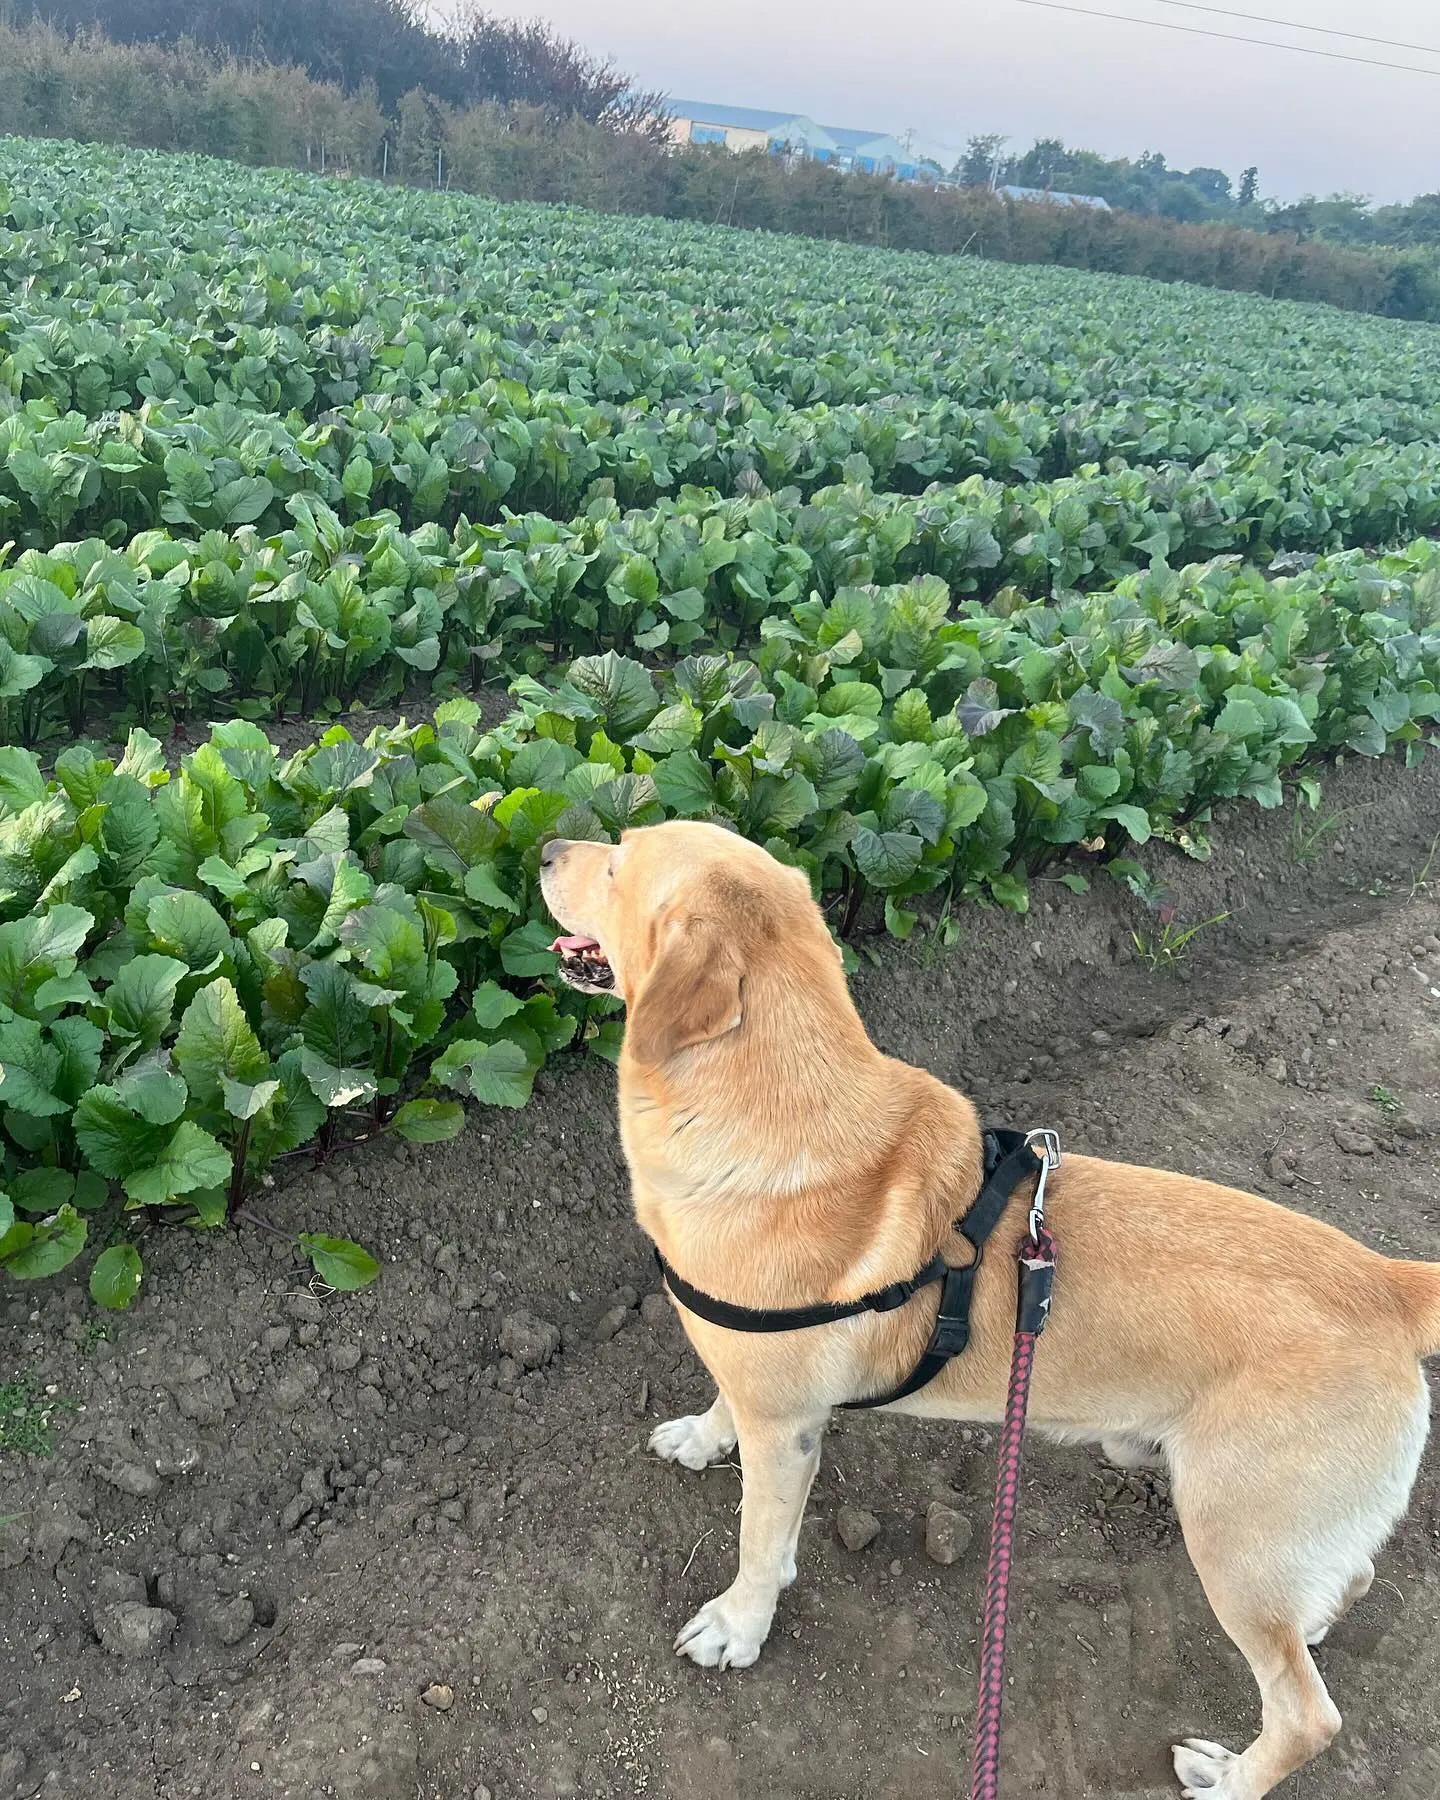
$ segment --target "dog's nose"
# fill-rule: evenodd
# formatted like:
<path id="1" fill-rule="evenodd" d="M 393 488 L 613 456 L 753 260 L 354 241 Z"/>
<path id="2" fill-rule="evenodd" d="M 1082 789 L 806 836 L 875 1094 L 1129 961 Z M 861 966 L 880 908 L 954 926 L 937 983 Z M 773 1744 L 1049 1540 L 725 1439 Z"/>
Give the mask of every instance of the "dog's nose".
<path id="1" fill-rule="evenodd" d="M 567 847 L 568 840 L 552 839 L 542 848 L 540 860 L 542 866 L 547 868 L 554 865 Z"/>

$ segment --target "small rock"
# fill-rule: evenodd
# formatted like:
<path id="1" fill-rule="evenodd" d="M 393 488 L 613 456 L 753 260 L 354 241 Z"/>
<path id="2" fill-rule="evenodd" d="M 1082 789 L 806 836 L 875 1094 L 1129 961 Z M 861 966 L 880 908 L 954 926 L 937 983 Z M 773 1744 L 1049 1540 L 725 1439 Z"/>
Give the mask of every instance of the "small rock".
<path id="1" fill-rule="evenodd" d="M 351 1673 L 360 1676 L 377 1676 L 384 1673 L 387 1666 L 385 1660 L 377 1657 L 360 1657 L 351 1666 Z"/>
<path id="2" fill-rule="evenodd" d="M 363 1642 L 347 1642 L 336 1643 L 330 1654 L 333 1660 L 351 1660 L 363 1654 L 365 1647 Z"/>
<path id="3" fill-rule="evenodd" d="M 1272 1080 L 1282 1083 L 1286 1082 L 1288 1078 L 1288 1070 L 1284 1059 L 1278 1056 L 1273 1056 L 1263 1064 L 1263 1073 Z"/>
<path id="4" fill-rule="evenodd" d="M 653 1292 L 645 1295 L 640 1304 L 640 1311 L 643 1321 L 653 1329 L 662 1329 L 673 1322 L 673 1312 L 670 1302 L 663 1293 Z"/>
<path id="5" fill-rule="evenodd" d="M 482 1783 L 474 1789 L 473 1800 L 493 1800 L 492 1792 L 486 1785 Z"/>
<path id="6" fill-rule="evenodd" d="M 956 1562 L 969 1546 L 973 1533 L 973 1527 L 969 1517 L 936 1500 L 927 1508 L 926 1523 L 926 1552 L 934 1562 L 947 1566 Z"/>
<path id="7" fill-rule="evenodd" d="M 600 1343 L 607 1342 L 617 1334 L 629 1320 L 630 1314 L 629 1309 L 623 1305 L 615 1305 L 602 1316 L 595 1328 L 595 1340 Z"/>
<path id="8" fill-rule="evenodd" d="M 1358 1157 L 1368 1157 L 1375 1155 L 1376 1147 L 1374 1140 L 1362 1133 L 1337 1123 L 1332 1129 L 1332 1136 L 1336 1144 L 1344 1153 Z"/>
<path id="9" fill-rule="evenodd" d="M 97 1468 L 96 1473 L 104 1480 L 122 1492 L 137 1498 L 152 1498 L 159 1494 L 161 1486 L 159 1475 L 154 1468 L 148 1468 L 137 1463 L 118 1461 L 106 1463 Z"/>
<path id="10" fill-rule="evenodd" d="M 447 1712 L 454 1706 L 454 1690 L 447 1684 L 434 1683 L 427 1687 L 421 1695 L 422 1701 L 427 1705 L 440 1712 Z"/>
<path id="11" fill-rule="evenodd" d="M 531 1714 L 532 1718 L 537 1725 L 543 1725 L 547 1723 L 549 1715 L 547 1709 L 543 1706 L 537 1706 L 532 1709 Z"/>
<path id="12" fill-rule="evenodd" d="M 299 1525 L 314 1509 L 314 1503 L 310 1497 L 303 1493 L 297 1493 L 286 1505 L 280 1514 L 280 1529 L 284 1532 L 291 1532 L 297 1529 Z"/>
<path id="13" fill-rule="evenodd" d="M 610 1303 L 612 1307 L 623 1307 L 629 1310 L 637 1308 L 639 1304 L 639 1294 L 635 1288 L 627 1284 L 617 1289 L 612 1296 Z"/>
<path id="14" fill-rule="evenodd" d="M 1271 1152 L 1266 1161 L 1266 1169 L 1270 1178 L 1278 1184 L 1289 1187 L 1296 1184 L 1296 1172 L 1282 1152 L 1277 1150 Z"/>
<path id="15" fill-rule="evenodd" d="M 843 1505 L 836 1514 L 836 1530 L 840 1540 L 849 1551 L 858 1551 L 864 1549 L 878 1537 L 881 1527 L 879 1519 L 870 1511 L 850 1505 Z"/>
<path id="16" fill-rule="evenodd" d="M 124 1659 L 135 1659 L 156 1654 L 169 1640 L 177 1627 L 177 1619 L 172 1612 L 131 1601 L 124 1602 L 101 1609 L 96 1613 L 94 1623 L 99 1641 L 106 1650 Z"/>
<path id="17" fill-rule="evenodd" d="M 449 1279 L 453 1284 L 458 1283 L 460 1260 L 459 1247 L 452 1243 L 441 1246 L 435 1257 L 434 1267 Z"/>
<path id="18" fill-rule="evenodd" d="M 526 1311 L 507 1314 L 502 1320 L 499 1335 L 499 1349 L 527 1370 L 539 1369 L 550 1361 L 560 1346 L 560 1334 L 557 1327 Z"/>
<path id="19" fill-rule="evenodd" d="M 1099 1028 L 1090 1032 L 1090 1042 L 1097 1047 L 1107 1047 L 1114 1041 L 1109 1033 Z"/>
<path id="20" fill-rule="evenodd" d="M 353 1343 L 341 1343 L 333 1346 L 330 1352 L 330 1362 L 332 1369 L 338 1372 L 350 1372 L 358 1366 L 362 1358 L 362 1349 Z"/>

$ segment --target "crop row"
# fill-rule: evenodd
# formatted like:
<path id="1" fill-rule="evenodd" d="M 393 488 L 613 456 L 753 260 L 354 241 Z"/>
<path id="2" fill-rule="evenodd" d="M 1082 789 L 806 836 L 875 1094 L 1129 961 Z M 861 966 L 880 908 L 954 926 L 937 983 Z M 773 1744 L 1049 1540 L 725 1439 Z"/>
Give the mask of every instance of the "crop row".
<path id="1" fill-rule="evenodd" d="M 96 711 L 146 724 L 217 700 L 250 718 L 392 698 L 421 675 L 477 680 L 497 656 L 534 673 L 575 650 L 731 648 L 754 639 L 768 614 L 814 592 L 823 602 L 845 587 L 937 576 L 957 595 L 1052 594 L 1115 584 L 1149 566 L 1239 552 L 1266 562 L 1278 552 L 1317 552 L 1348 543 L 1386 543 L 1440 527 L 1440 468 L 1422 448 L 1299 460 L 1276 447 L 1203 467 L 1124 468 L 1008 488 L 980 477 L 913 496 L 875 493 L 859 481 L 817 491 L 808 502 L 791 495 L 726 498 L 692 487 L 650 509 L 627 512 L 605 497 L 568 525 L 539 514 L 506 516 L 499 525 L 422 526 L 409 533 L 386 511 L 347 524 L 313 493 L 291 493 L 288 528 L 263 537 L 255 526 L 200 530 L 221 515 L 273 510 L 276 483 L 223 456 L 207 468 L 169 465 L 189 499 L 163 508 L 186 513 L 194 538 L 144 531 L 114 551 L 98 539 L 27 552 L 0 574 L 0 735 L 32 743 L 59 726 L 80 733 Z"/>
<path id="2" fill-rule="evenodd" d="M 562 680 L 518 679 L 515 712 L 488 731 L 473 700 L 448 700 L 428 725 L 375 730 L 362 745 L 341 727 L 287 758 L 248 720 L 226 722 L 172 774 L 157 742 L 136 728 L 118 764 L 72 746 L 46 780 L 32 751 L 0 747 L 0 1265 L 20 1279 L 51 1272 L 81 1253 L 90 1216 L 112 1202 L 219 1224 L 269 1162 L 363 1112 L 371 1127 L 431 1141 L 461 1128 L 455 1090 L 489 1104 L 522 1105 L 545 1058 L 571 1043 L 615 1053 L 615 1004 L 557 990 L 537 883 L 539 850 L 552 834 L 603 839 L 671 815 L 725 821 L 804 869 L 847 929 L 876 895 L 892 933 L 910 934 L 923 896 L 942 911 L 969 894 L 1024 908 L 1028 878 L 1074 847 L 1112 852 L 1161 832 L 1201 853 L 1210 806 L 1231 795 L 1279 806 L 1284 774 L 1317 751 L 1420 752 L 1440 713 L 1440 551 L 1421 544 L 1375 563 L 1353 553 L 1280 581 L 1225 561 L 1131 576 L 1109 592 L 954 611 L 945 582 L 932 576 L 773 605 L 750 657 L 694 655 L 658 674 L 615 652 L 575 660 Z M 106 1304 L 125 1304 L 141 1278 L 138 1252 L 122 1230 L 93 1268 L 92 1291 Z M 357 1247 L 319 1236 L 304 1241 L 327 1280 L 353 1286 L 375 1270 Z"/>
<path id="3" fill-rule="evenodd" d="M 1021 504 L 1043 470 L 1057 467 L 1073 475 L 1140 467 L 1152 482 L 1226 488 L 1256 471 L 1311 510 L 1314 520 L 1298 542 L 1315 549 L 1359 541 L 1353 534 L 1424 529 L 1433 512 L 1435 446 L 1427 440 L 1326 450 L 1249 435 L 1243 425 L 1121 406 L 1055 419 L 1032 401 L 976 411 L 943 399 L 920 408 L 900 400 L 770 414 L 753 401 L 723 397 L 707 412 L 658 412 L 558 395 L 532 395 L 512 383 L 494 383 L 454 397 L 437 390 L 422 404 L 397 394 L 367 396 L 308 424 L 226 402 L 191 407 L 168 399 L 90 420 L 36 400 L 0 419 L 0 528 L 24 545 L 46 547 L 61 533 L 92 532 L 114 543 L 163 523 L 204 528 L 277 522 L 290 495 L 309 492 L 352 519 L 390 508 L 409 526 L 431 519 L 492 521 L 503 507 L 569 519 L 601 482 L 626 507 L 648 506 L 690 484 L 729 494 L 762 488 L 808 497 L 844 481 L 910 495 L 982 474 L 1014 485 Z M 1412 505 L 1369 517 L 1368 497 L 1380 488 L 1412 490 Z"/>

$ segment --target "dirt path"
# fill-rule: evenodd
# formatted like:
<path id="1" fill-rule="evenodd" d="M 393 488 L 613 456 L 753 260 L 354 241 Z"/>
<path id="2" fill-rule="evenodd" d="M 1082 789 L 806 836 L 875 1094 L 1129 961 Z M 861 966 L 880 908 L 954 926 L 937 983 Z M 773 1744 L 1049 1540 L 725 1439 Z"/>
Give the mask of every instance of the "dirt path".
<path id="1" fill-rule="evenodd" d="M 306 1169 L 268 1202 L 278 1222 L 351 1232 L 387 1258 L 374 1292 L 316 1301 L 286 1249 L 252 1231 L 201 1243 L 173 1234 L 147 1249 L 147 1296 L 100 1341 L 78 1285 L 43 1283 L 0 1309 L 0 1383 L 25 1370 L 78 1404 L 57 1416 L 53 1459 L 0 1455 L 0 1796 L 426 1798 L 667 1795 L 675 1800 L 941 1800 L 963 1792 L 992 1449 L 987 1432 L 859 1416 L 836 1422 L 802 1536 L 800 1571 L 757 1668 L 720 1677 L 674 1659 L 672 1633 L 733 1570 L 740 1480 L 730 1466 L 693 1476 L 643 1455 L 653 1422 L 707 1401 L 706 1381 L 664 1305 L 628 1211 L 607 1066 L 573 1061 L 524 1114 L 477 1114 L 454 1145 L 372 1148 L 325 1172 Z M 1083 898 L 1049 883 L 1026 920 L 971 910 L 954 951 L 891 947 L 855 986 L 878 1041 L 965 1087 L 997 1122 L 1058 1124 L 1070 1145 L 1227 1179 L 1317 1213 L 1385 1251 L 1440 1259 L 1440 856 L 1440 761 L 1416 773 L 1357 765 L 1327 780 L 1325 809 L 1344 813 L 1305 862 L 1287 818 L 1237 811 L 1207 867 L 1157 856 L 1188 923 L 1228 910 L 1177 967 L 1151 972 L 1129 942 L 1140 909 L 1106 880 Z M 1006 1792 L 1059 1800 L 1158 1800 L 1173 1793 L 1164 1747 L 1184 1733 L 1244 1742 L 1257 1722 L 1252 1684 L 1205 1608 L 1158 1481 L 1125 1486 L 1089 1452 L 1032 1447 L 1023 1506 Z M 1348 1727 L 1334 1751 L 1284 1794 L 1434 1800 L 1440 1775 L 1440 1456 L 1431 1448 L 1410 1515 L 1383 1558 L 1376 1588 L 1318 1654 Z M 924 1553 L 924 1511 L 938 1498 L 974 1519 L 974 1544 L 949 1568 Z M 880 1536 L 858 1553 L 838 1542 L 834 1516 L 845 1502 L 874 1512 Z M 129 1601 L 179 1620 L 169 1644 L 149 1650 Z M 140 1653 L 122 1658 L 97 1645 L 95 1622 Z M 450 1690 L 447 1710 L 421 1699 L 432 1683 Z"/>

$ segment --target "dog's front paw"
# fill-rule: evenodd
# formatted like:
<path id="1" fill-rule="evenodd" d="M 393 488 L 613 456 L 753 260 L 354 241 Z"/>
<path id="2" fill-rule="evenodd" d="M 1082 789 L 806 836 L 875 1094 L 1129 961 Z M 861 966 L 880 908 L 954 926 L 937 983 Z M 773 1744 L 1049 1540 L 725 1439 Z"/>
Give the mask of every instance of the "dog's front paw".
<path id="1" fill-rule="evenodd" d="M 711 1600 L 682 1628 L 675 1641 L 675 1650 L 701 1666 L 722 1669 L 748 1667 L 756 1661 L 769 1630 L 771 1614 L 747 1611 L 730 1590 Z"/>
<path id="2" fill-rule="evenodd" d="M 1229 1778 L 1239 1764 L 1239 1756 L 1220 1745 L 1207 1740 L 1189 1739 L 1173 1748 L 1174 1767 L 1186 1800 L 1228 1800 L 1237 1793 Z"/>
<path id="3" fill-rule="evenodd" d="M 665 1460 L 676 1462 L 693 1471 L 700 1471 L 735 1447 L 736 1439 L 733 1433 L 727 1436 L 717 1431 L 710 1413 L 680 1417 L 663 1423 L 651 1433 L 648 1445 L 650 1451 Z"/>

